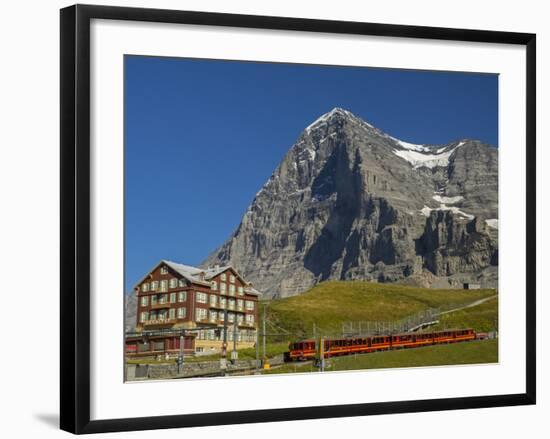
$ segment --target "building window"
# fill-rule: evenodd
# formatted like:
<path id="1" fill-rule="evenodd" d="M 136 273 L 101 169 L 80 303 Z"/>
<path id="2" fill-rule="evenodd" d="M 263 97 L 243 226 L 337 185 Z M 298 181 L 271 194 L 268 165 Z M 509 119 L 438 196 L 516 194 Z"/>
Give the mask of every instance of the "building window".
<path id="1" fill-rule="evenodd" d="M 152 295 L 151 298 L 151 305 L 156 305 L 158 302 L 158 296 L 156 295 Z"/>
<path id="2" fill-rule="evenodd" d="M 210 311 L 210 321 L 212 322 L 216 322 L 218 318 L 218 313 L 215 311 Z"/>
<path id="3" fill-rule="evenodd" d="M 225 281 L 227 277 L 226 278 L 226 273 L 222 273 L 220 277 L 222 281 Z"/>
<path id="4" fill-rule="evenodd" d="M 164 309 L 159 311 L 158 312 L 158 319 L 161 320 L 166 320 L 168 314 L 166 309 Z"/>
<path id="5" fill-rule="evenodd" d="M 210 297 L 210 306 L 214 306 L 213 307 L 217 306 L 217 296 L 213 294 L 211 294 Z"/>
<path id="6" fill-rule="evenodd" d="M 230 283 L 235 283 L 235 276 L 231 274 L 230 277 Z"/>
<path id="7" fill-rule="evenodd" d="M 220 283 L 220 291 L 223 295 L 224 294 L 226 293 L 226 284 L 224 283 Z"/>
<path id="8" fill-rule="evenodd" d="M 148 312 L 146 311 L 142 312 L 141 311 L 140 318 L 140 323 L 143 323 L 147 321 L 148 319 Z"/>
<path id="9" fill-rule="evenodd" d="M 228 322 L 233 323 L 235 319 L 235 314 L 233 313 L 228 313 Z"/>
<path id="10" fill-rule="evenodd" d="M 169 287 L 172 288 L 177 288 L 178 282 L 179 281 L 175 278 L 171 278 L 169 281 Z"/>
<path id="11" fill-rule="evenodd" d="M 166 280 L 161 280 L 160 285 L 160 291 L 162 292 L 166 292 L 168 289 L 168 281 Z"/>
<path id="12" fill-rule="evenodd" d="M 234 295 L 235 293 L 235 285 L 231 284 L 229 286 L 229 293 L 230 295 Z"/>
<path id="13" fill-rule="evenodd" d="M 186 281 L 183 279 L 179 279 L 178 284 L 179 287 L 185 287 L 186 285 Z"/>
<path id="14" fill-rule="evenodd" d="M 217 289 L 217 283 L 216 281 L 212 281 L 211 284 L 211 290 L 216 291 Z"/>
<path id="15" fill-rule="evenodd" d="M 244 288 L 241 286 L 239 286 L 238 289 L 238 293 L 239 295 L 243 295 L 244 293 Z"/>
<path id="16" fill-rule="evenodd" d="M 254 326 L 254 315 L 250 314 L 247 314 L 246 317 L 246 323 L 252 326 L 253 324 Z"/>
<path id="17" fill-rule="evenodd" d="M 242 314 L 238 314 L 237 317 L 237 321 L 239 325 L 243 323 L 244 317 L 244 315 Z"/>
<path id="18" fill-rule="evenodd" d="M 141 299 L 141 306 L 144 307 L 148 306 L 148 296 L 142 296 Z"/>
<path id="19" fill-rule="evenodd" d="M 196 320 L 199 321 L 206 320 L 207 318 L 207 314 L 208 310 L 205 308 L 195 308 L 195 312 Z"/>
<path id="20" fill-rule="evenodd" d="M 245 302 L 246 310 L 251 311 L 255 310 L 254 309 L 254 302 L 252 301 L 248 301 L 248 300 Z"/>
<path id="21" fill-rule="evenodd" d="M 220 297 L 219 299 L 220 303 L 220 307 L 225 309 L 227 305 L 227 299 L 224 297 Z"/>
<path id="22" fill-rule="evenodd" d="M 177 308 L 177 318 L 180 319 L 184 319 L 186 316 L 186 308 L 184 307 L 181 307 Z"/>
<path id="23" fill-rule="evenodd" d="M 163 274 L 168 274 L 168 270 L 166 266 L 164 266 L 160 268 L 160 273 Z"/>
<path id="24" fill-rule="evenodd" d="M 151 291 L 157 291 L 158 287 L 158 281 L 152 281 L 151 284 Z"/>
<path id="25" fill-rule="evenodd" d="M 169 318 L 171 319 L 175 319 L 176 311 L 176 309 L 174 308 L 170 308 L 169 311 Z"/>
<path id="26" fill-rule="evenodd" d="M 176 303 L 177 294 L 174 292 L 175 293 L 170 293 L 170 303 Z"/>
<path id="27" fill-rule="evenodd" d="M 205 304 L 208 303 L 208 296 L 206 293 L 198 292 L 196 294 L 196 299 L 197 303 L 201 303 Z"/>
<path id="28" fill-rule="evenodd" d="M 229 299 L 229 302 L 228 309 L 234 310 L 235 308 L 235 299 Z"/>
<path id="29" fill-rule="evenodd" d="M 163 294 L 159 295 L 159 302 L 160 304 L 164 304 L 168 303 L 168 298 L 167 294 Z"/>
<path id="30" fill-rule="evenodd" d="M 187 298 L 187 296 L 186 291 L 181 291 L 179 292 L 178 293 L 178 302 L 185 302 Z"/>
<path id="31" fill-rule="evenodd" d="M 149 290 L 149 282 L 148 284 L 147 282 L 142 284 L 142 288 L 141 286 L 143 292 L 148 292 Z"/>
<path id="32" fill-rule="evenodd" d="M 242 299 L 238 299 L 237 302 L 237 309 L 240 311 L 242 311 L 244 307 L 243 305 L 243 301 Z"/>

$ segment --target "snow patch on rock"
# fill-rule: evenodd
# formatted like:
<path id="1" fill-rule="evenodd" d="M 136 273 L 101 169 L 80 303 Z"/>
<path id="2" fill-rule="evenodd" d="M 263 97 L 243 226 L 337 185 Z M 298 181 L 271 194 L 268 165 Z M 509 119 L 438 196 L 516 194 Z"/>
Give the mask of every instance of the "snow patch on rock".
<path id="1" fill-rule="evenodd" d="M 439 208 L 431 208 L 425 205 L 421 210 L 421 213 L 427 217 L 429 217 L 432 211 L 450 211 L 454 214 L 457 214 L 462 216 L 470 220 L 474 219 L 475 217 L 474 215 L 468 214 L 462 211 L 457 207 L 449 206 L 444 205 L 446 204 L 441 204 Z"/>
<path id="2" fill-rule="evenodd" d="M 397 143 L 403 148 L 408 150 L 420 152 L 427 152 L 431 151 L 429 147 L 422 145 L 406 142 L 391 136 L 387 136 L 391 139 Z"/>
<path id="3" fill-rule="evenodd" d="M 444 167 L 448 166 L 450 157 L 456 149 L 465 144 L 465 141 L 460 141 L 453 147 L 451 149 L 447 146 L 435 150 L 427 146 L 411 144 L 392 137 L 390 138 L 396 141 L 404 150 L 393 149 L 393 153 L 409 162 L 413 167 L 415 169 L 426 167 L 431 169 L 439 166 Z"/>
<path id="4" fill-rule="evenodd" d="M 435 153 L 426 153 L 410 150 L 400 150 L 394 149 L 393 153 L 407 161 L 416 169 L 423 167 L 432 168 L 440 166 L 444 167 L 448 166 L 450 157 L 458 146 L 448 151 L 439 154 Z"/>
<path id="5" fill-rule="evenodd" d="M 454 204 L 464 199 L 463 196 L 445 197 L 447 196 L 434 195 L 432 198 L 436 201 L 443 204 Z M 443 193 L 441 192 L 440 192 L 438 193 Z"/>

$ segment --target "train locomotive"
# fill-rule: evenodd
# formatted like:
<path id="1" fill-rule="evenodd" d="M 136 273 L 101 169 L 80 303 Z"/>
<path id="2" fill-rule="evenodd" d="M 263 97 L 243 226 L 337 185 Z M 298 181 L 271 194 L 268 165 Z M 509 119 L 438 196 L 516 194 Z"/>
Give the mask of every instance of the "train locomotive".
<path id="1" fill-rule="evenodd" d="M 429 332 L 366 336 L 367 337 L 350 337 L 334 339 L 322 339 L 323 345 L 322 351 L 325 358 L 354 354 L 419 347 L 438 344 L 444 344 L 462 342 L 485 338 L 486 334 L 476 333 L 472 328 L 460 329 Z M 289 350 L 283 354 L 286 362 L 311 360 L 319 357 L 318 340 L 308 339 L 300 341 L 289 343 Z"/>

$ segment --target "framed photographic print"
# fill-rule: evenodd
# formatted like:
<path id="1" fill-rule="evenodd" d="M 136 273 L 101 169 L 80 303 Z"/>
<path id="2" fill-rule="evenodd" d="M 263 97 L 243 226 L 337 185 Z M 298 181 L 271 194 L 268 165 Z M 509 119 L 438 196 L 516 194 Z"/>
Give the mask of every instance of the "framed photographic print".
<path id="1" fill-rule="evenodd" d="M 163 10 L 76 5 L 61 10 L 61 428 L 74 433 L 86 433 L 535 404 L 535 38 L 533 34 Z"/>

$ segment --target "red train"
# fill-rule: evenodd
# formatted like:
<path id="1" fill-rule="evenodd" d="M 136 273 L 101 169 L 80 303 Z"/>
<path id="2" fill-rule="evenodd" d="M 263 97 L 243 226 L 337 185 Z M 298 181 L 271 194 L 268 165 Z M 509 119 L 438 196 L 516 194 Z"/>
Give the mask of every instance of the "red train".
<path id="1" fill-rule="evenodd" d="M 418 347 L 437 344 L 453 343 L 474 340 L 477 338 L 483 338 L 482 334 L 477 335 L 473 329 L 458 329 L 432 332 L 412 333 L 408 333 L 389 335 L 380 335 L 376 336 L 334 339 L 324 339 L 324 354 L 325 358 L 358 353 L 366 353 L 394 349 Z M 317 352 L 315 340 L 309 339 L 289 344 L 289 351 L 285 353 L 285 361 L 302 361 L 317 358 L 320 354 Z"/>

